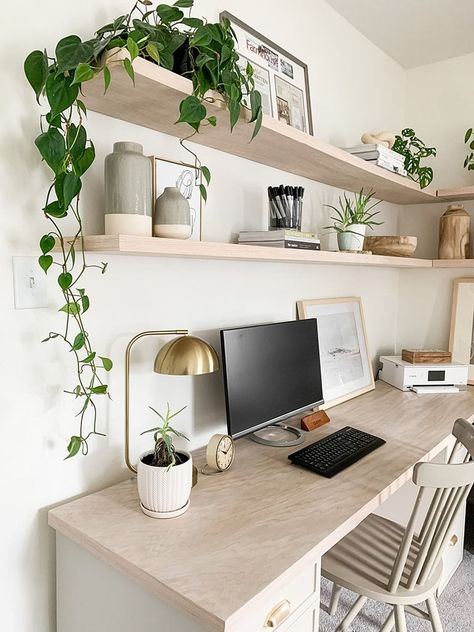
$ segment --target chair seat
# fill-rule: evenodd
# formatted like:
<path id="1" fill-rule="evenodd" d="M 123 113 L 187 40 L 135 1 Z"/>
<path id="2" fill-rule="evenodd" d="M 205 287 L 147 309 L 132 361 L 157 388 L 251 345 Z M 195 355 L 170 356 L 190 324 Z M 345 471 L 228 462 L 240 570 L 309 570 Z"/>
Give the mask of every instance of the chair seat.
<path id="1" fill-rule="evenodd" d="M 434 590 L 441 578 L 442 566 L 441 562 L 432 574 L 428 581 L 411 589 L 407 589 L 407 581 L 419 548 L 419 541 L 414 537 L 400 584 L 396 591 L 390 593 L 387 588 L 405 530 L 401 525 L 376 515 L 372 514 L 362 522 L 322 557 L 322 575 L 338 585 L 370 598 L 392 604 L 410 605 L 424 601 Z"/>

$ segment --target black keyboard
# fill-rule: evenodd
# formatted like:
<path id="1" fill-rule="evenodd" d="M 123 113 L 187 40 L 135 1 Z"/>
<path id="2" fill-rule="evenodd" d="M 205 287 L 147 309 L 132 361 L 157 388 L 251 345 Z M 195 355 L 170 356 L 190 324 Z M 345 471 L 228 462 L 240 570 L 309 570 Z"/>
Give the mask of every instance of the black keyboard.
<path id="1" fill-rule="evenodd" d="M 316 473 L 329 478 L 333 476 L 374 450 L 386 443 L 383 439 L 348 426 L 289 455 L 288 459 L 293 463 L 310 469 Z"/>

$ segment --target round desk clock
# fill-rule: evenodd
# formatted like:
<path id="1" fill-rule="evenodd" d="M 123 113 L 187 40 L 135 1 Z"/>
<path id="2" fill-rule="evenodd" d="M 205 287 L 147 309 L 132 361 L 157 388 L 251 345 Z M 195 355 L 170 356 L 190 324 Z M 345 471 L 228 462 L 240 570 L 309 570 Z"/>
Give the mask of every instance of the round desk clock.
<path id="1" fill-rule="evenodd" d="M 207 446 L 206 455 L 207 464 L 202 471 L 203 474 L 215 474 L 223 472 L 229 469 L 234 459 L 235 453 L 235 446 L 233 440 L 229 435 L 221 434 L 216 434 L 211 437 Z"/>

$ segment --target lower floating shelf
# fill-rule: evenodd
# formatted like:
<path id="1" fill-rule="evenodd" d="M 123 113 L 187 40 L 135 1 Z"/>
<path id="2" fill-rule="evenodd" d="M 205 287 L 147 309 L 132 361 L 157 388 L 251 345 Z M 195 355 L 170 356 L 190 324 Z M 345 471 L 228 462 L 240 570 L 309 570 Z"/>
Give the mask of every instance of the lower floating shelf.
<path id="1" fill-rule="evenodd" d="M 433 261 L 433 267 L 436 268 L 474 268 L 474 259 L 439 259 Z"/>
<path id="2" fill-rule="evenodd" d="M 88 252 L 129 255 L 176 257 L 204 259 L 256 261 L 319 264 L 357 265 L 396 268 L 432 268 L 432 260 L 340 252 L 300 250 L 214 242 L 204 242 L 124 235 L 100 235 L 98 236 L 86 236 L 84 242 L 84 250 Z"/>

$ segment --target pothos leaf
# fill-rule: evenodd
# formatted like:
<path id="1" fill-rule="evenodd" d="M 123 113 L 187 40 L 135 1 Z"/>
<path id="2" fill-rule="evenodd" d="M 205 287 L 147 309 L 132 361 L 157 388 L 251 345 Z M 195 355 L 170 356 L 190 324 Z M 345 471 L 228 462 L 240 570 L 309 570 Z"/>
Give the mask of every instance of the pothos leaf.
<path id="1" fill-rule="evenodd" d="M 48 74 L 48 61 L 45 53 L 39 50 L 35 50 L 28 55 L 24 63 L 24 71 L 27 79 L 34 91 L 38 100 L 45 85 Z"/>
<path id="2" fill-rule="evenodd" d="M 68 457 L 67 455 L 66 459 L 73 457 L 78 453 L 82 443 L 82 441 L 81 437 L 77 436 L 72 436 L 67 447 Z"/>
<path id="3" fill-rule="evenodd" d="M 53 262 L 53 257 L 50 255 L 42 255 L 38 258 L 38 262 L 40 266 L 44 271 L 46 274 Z"/>

